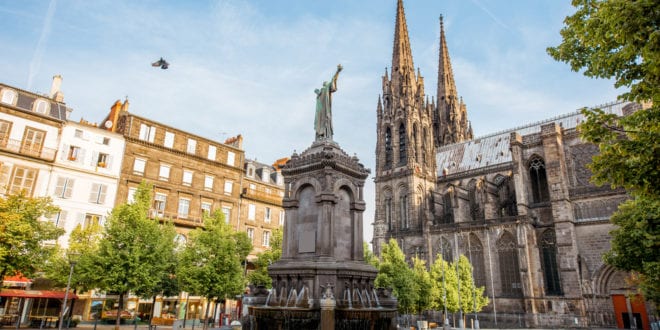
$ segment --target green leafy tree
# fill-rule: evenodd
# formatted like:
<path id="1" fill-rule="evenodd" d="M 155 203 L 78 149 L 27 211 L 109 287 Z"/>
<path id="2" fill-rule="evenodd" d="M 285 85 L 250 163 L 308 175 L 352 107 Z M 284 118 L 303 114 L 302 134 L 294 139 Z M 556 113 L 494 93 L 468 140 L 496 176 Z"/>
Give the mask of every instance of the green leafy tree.
<path id="1" fill-rule="evenodd" d="M 489 302 L 489 298 L 484 295 L 485 287 L 476 287 L 474 282 L 473 273 L 472 274 L 473 268 L 466 256 L 460 255 L 458 262 L 458 277 L 460 280 L 460 294 L 461 306 L 464 313 L 480 312 Z M 456 271 L 456 263 L 454 262 L 451 267 Z"/>
<path id="2" fill-rule="evenodd" d="M 369 247 L 368 243 L 367 242 L 363 242 L 363 247 L 364 261 L 373 266 L 377 269 L 379 268 L 379 261 L 378 257 L 374 255 L 374 254 Z"/>
<path id="3" fill-rule="evenodd" d="M 256 286 L 262 285 L 270 289 L 272 286 L 272 280 L 268 273 L 268 266 L 276 261 L 280 260 L 282 253 L 282 244 L 283 234 L 281 228 L 277 228 L 272 232 L 272 236 L 270 242 L 270 248 L 267 250 L 257 255 L 257 259 L 254 261 L 255 269 L 248 274 L 248 282 Z"/>
<path id="4" fill-rule="evenodd" d="M 414 311 L 418 314 L 420 314 L 426 310 L 430 309 L 432 302 L 431 298 L 432 296 L 433 285 L 431 277 L 424 260 L 414 257 L 413 260 L 413 277 L 416 284 L 415 287 L 417 289 L 416 300 L 414 306 Z"/>
<path id="5" fill-rule="evenodd" d="M 634 272 L 639 287 L 645 297 L 660 306 L 660 218 L 657 211 L 660 202 L 660 100 L 660 13 L 657 0 L 572 0 L 577 12 L 565 19 L 565 26 L 560 32 L 563 39 L 560 45 L 548 48 L 548 53 L 557 60 L 569 63 L 574 72 L 582 70 L 587 77 L 614 78 L 616 87 L 627 89 L 619 97 L 624 100 L 645 104 L 646 108 L 624 117 L 606 113 L 598 109 L 583 111 L 587 119 L 579 128 L 582 138 L 599 146 L 599 152 L 590 166 L 594 183 L 626 188 L 633 199 L 623 204 L 612 217 L 612 222 L 620 227 L 612 232 L 613 238 L 611 249 L 605 258 L 606 262 L 619 269 Z"/>
<path id="6" fill-rule="evenodd" d="M 32 277 L 41 265 L 45 263 L 57 250 L 56 246 L 44 244 L 49 241 L 55 240 L 63 234 L 64 230 L 56 227 L 53 223 L 43 219 L 59 211 L 59 208 L 52 204 L 51 198 L 46 197 L 36 198 L 28 197 L 22 192 L 15 195 L 10 195 L 5 198 L 0 198 L 0 280 L 6 276 L 20 273 L 27 277 Z"/>
<path id="7" fill-rule="evenodd" d="M 458 311 L 457 278 L 455 268 L 448 262 L 442 259 L 442 255 L 439 254 L 431 267 L 430 274 L 432 284 L 432 288 L 430 296 L 432 309 L 437 310 L 444 310 L 446 306 L 448 312 L 454 312 Z"/>
<path id="8" fill-rule="evenodd" d="M 93 256 L 92 265 L 98 275 L 95 279 L 96 285 L 99 289 L 118 294 L 118 308 L 115 328 L 119 328 L 121 312 L 123 308 L 125 295 L 130 291 L 139 293 L 149 291 L 160 283 L 167 265 L 164 261 L 168 258 L 171 252 L 173 238 L 167 226 L 162 226 L 156 221 L 148 218 L 148 212 L 151 201 L 151 185 L 143 182 L 137 189 L 134 203 L 120 205 L 114 208 L 105 225 L 105 232 L 99 243 L 98 252 Z"/>
<path id="9" fill-rule="evenodd" d="M 210 216 L 204 216 L 205 229 L 199 228 L 191 232 L 188 240 L 180 255 L 179 264 L 177 270 L 177 276 L 181 289 L 193 294 L 204 296 L 207 300 L 207 305 L 204 325 L 206 329 L 210 304 L 212 300 L 219 300 L 233 297 L 243 292 L 246 284 L 242 265 L 252 248 L 252 243 L 245 232 L 236 232 L 225 222 L 223 214 L 218 211 Z"/>
<path id="10" fill-rule="evenodd" d="M 381 257 L 381 261 L 378 268 L 379 272 L 375 280 L 375 287 L 381 287 L 392 288 L 393 295 L 397 297 L 399 312 L 407 314 L 415 310 L 415 306 L 418 298 L 417 297 L 419 291 L 415 282 L 413 272 L 406 261 L 405 256 L 394 239 L 390 239 L 388 243 L 382 247 Z"/>

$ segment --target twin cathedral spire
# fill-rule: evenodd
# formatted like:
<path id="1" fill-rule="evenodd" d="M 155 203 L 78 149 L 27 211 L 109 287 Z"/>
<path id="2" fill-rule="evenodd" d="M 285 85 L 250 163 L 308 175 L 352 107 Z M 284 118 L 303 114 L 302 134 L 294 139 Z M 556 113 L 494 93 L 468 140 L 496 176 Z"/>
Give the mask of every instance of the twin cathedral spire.
<path id="1" fill-rule="evenodd" d="M 472 130 L 468 121 L 466 107 L 457 92 L 446 42 L 442 17 L 440 17 L 440 42 L 437 97 L 429 99 L 424 90 L 424 79 L 420 74 L 419 69 L 415 70 L 402 0 L 398 0 L 394 37 L 391 73 L 386 70 L 382 80 L 382 93 L 377 103 L 378 123 L 377 169 L 381 171 L 403 166 L 419 168 L 435 172 L 434 150 L 441 146 L 472 139 Z"/>

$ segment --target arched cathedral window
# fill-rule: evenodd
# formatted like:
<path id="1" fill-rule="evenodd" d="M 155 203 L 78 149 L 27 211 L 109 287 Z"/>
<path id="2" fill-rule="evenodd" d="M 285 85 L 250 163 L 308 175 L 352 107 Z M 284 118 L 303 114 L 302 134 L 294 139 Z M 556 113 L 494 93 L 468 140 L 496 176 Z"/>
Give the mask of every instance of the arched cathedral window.
<path id="1" fill-rule="evenodd" d="M 441 240 L 437 253 L 439 253 L 444 261 L 450 262 L 454 260 L 452 246 L 448 240 L 444 238 L 441 238 Z"/>
<path id="2" fill-rule="evenodd" d="M 392 216 L 392 198 L 388 196 L 385 200 L 385 221 L 388 227 L 388 231 L 392 231 L 394 228 L 393 229 Z"/>
<path id="3" fill-rule="evenodd" d="M 485 216 L 484 213 L 483 202 L 482 197 L 483 199 L 483 193 L 481 189 L 483 187 L 479 183 L 473 180 L 470 183 L 468 187 L 468 192 L 470 204 L 470 213 L 473 221 L 483 220 Z"/>
<path id="4" fill-rule="evenodd" d="M 418 161 L 419 160 L 418 149 L 419 146 L 417 138 L 417 125 L 413 125 L 413 131 L 411 145 L 413 152 L 413 159 L 414 161 Z"/>
<path id="5" fill-rule="evenodd" d="M 556 239 L 554 230 L 548 229 L 541 234 L 540 245 L 543 270 L 545 281 L 546 294 L 551 295 L 562 295 L 561 286 L 557 264 L 557 254 Z"/>
<path id="6" fill-rule="evenodd" d="M 409 211 L 408 198 L 407 194 L 402 194 L 400 197 L 400 218 L 401 228 L 404 229 L 408 229 L 409 227 Z"/>
<path id="7" fill-rule="evenodd" d="M 405 164 L 407 161 L 407 148 L 406 133 L 405 126 L 402 122 L 399 128 L 399 164 Z"/>
<path id="8" fill-rule="evenodd" d="M 498 213 L 500 217 L 513 216 L 518 215 L 517 210 L 517 204 L 514 186 L 510 176 L 505 177 L 503 176 L 498 176 L 495 180 L 495 184 L 497 185 L 498 193 Z"/>
<path id="9" fill-rule="evenodd" d="M 392 167 L 392 133 L 390 127 L 387 127 L 385 133 L 385 168 L 388 169 Z"/>
<path id="10" fill-rule="evenodd" d="M 427 165 L 426 148 L 427 145 L 430 145 L 429 141 L 427 141 L 428 137 L 426 128 L 424 128 L 423 131 L 423 141 L 421 144 L 421 150 L 422 164 L 426 166 Z"/>
<path id="11" fill-rule="evenodd" d="M 535 157 L 530 160 L 529 166 L 529 171 L 532 189 L 532 195 L 534 203 L 539 203 L 549 201 L 549 193 L 544 161 L 539 157 Z"/>
<path id="12" fill-rule="evenodd" d="M 522 289 L 516 242 L 511 234 L 505 233 L 499 240 L 497 243 L 497 249 L 499 261 L 500 281 L 502 295 L 509 296 L 520 296 L 522 293 Z"/>
<path id="13" fill-rule="evenodd" d="M 476 287 L 481 287 L 486 285 L 486 273 L 484 261 L 483 247 L 478 237 L 474 234 L 470 234 L 468 242 L 468 256 L 471 264 L 473 268 L 473 273 L 474 283 Z"/>

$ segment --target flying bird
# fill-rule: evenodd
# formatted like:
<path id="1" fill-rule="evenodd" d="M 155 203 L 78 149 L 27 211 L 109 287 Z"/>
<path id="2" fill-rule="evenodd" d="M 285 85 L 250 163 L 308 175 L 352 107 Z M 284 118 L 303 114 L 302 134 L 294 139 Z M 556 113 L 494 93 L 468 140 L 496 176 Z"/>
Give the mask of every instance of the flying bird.
<path id="1" fill-rule="evenodd" d="M 169 63 L 161 57 L 158 61 L 152 63 L 151 65 L 154 67 L 159 67 L 162 69 L 168 69 Z"/>

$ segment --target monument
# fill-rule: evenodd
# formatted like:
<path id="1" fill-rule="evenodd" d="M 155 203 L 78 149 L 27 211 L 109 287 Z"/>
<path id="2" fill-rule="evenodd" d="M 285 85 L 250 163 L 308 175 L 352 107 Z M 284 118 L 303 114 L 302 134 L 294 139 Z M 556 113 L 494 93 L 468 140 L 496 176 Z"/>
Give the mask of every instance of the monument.
<path id="1" fill-rule="evenodd" d="M 242 300 L 248 311 L 248 316 L 244 318 L 243 329 L 297 329 L 396 329 L 397 302 L 388 289 L 373 287 L 378 270 L 365 262 L 363 256 L 363 214 L 365 207 L 363 196 L 364 181 L 371 172 L 361 164 L 356 156 L 349 156 L 333 141 L 331 96 L 337 89 L 337 77 L 342 68 L 340 64 L 331 80 L 315 91 L 317 98 L 315 124 L 315 140 L 309 148 L 300 154 L 294 153 L 282 170 L 285 183 L 285 194 L 283 200 L 285 219 L 282 247 L 282 258 L 267 268 L 273 284 L 273 289 L 253 288 Z"/>

